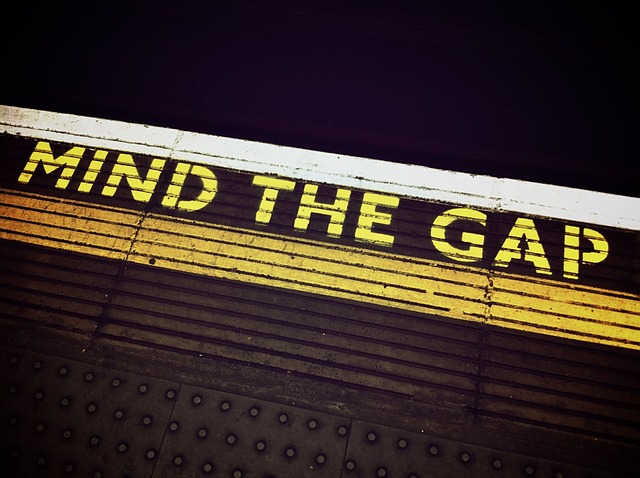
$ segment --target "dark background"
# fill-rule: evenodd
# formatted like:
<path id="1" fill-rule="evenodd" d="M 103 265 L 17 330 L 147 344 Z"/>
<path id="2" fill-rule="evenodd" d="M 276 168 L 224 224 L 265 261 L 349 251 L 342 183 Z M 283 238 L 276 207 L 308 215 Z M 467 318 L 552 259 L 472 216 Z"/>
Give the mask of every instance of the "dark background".
<path id="1" fill-rule="evenodd" d="M 402 1 L 387 2 L 199 1 L 136 1 L 117 1 L 28 3 L 4 10 L 1 33 L 3 46 L 0 103 L 116 119 L 455 170 L 517 178 L 638 196 L 637 138 L 638 100 L 637 17 L 621 2 L 444 2 L 434 3 Z"/>

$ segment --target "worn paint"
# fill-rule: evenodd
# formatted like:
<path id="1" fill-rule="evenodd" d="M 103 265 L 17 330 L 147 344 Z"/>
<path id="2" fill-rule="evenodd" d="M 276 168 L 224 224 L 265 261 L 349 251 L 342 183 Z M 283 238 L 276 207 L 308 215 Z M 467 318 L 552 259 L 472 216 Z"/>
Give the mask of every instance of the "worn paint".
<path id="1" fill-rule="evenodd" d="M 0 220 L 0 238 L 123 260 L 167 269 L 295 290 L 441 316 L 597 343 L 640 349 L 640 302 L 636 295 L 584 286 L 567 287 L 565 283 L 486 270 L 478 267 L 421 259 L 412 259 L 380 250 L 376 251 L 341 245 L 329 246 L 322 242 L 154 214 L 134 213 L 128 210 L 31 194 L 19 194 L 5 190 L 0 194 L 3 216 Z"/>
<path id="2" fill-rule="evenodd" d="M 75 117 L 69 126 L 61 121 L 68 116 L 5 107 L 4 132 L 37 138 L 25 157 L 11 157 L 16 173 L 0 192 L 0 238 L 164 269 L 332 297 L 481 324 L 627 348 L 640 349 L 640 300 L 636 288 L 621 290 L 613 280 L 596 287 L 598 274 L 626 277 L 615 271 L 635 260 L 628 241 L 609 241 L 617 233 L 610 225 L 639 230 L 637 199 L 516 182 L 520 188 L 505 197 L 496 178 L 476 177 L 395 164 L 392 172 L 385 163 L 359 158 L 340 158 L 333 168 L 322 168 L 318 161 L 331 158 L 318 153 L 204 136 Z M 406 211 L 423 223 L 402 222 Z M 215 215 L 218 208 L 227 209 L 225 222 Z M 583 204 L 573 209 L 568 202 L 584 199 Z M 526 191 L 545 192 L 534 200 Z M 508 216 L 503 204 L 517 205 Z M 593 201 L 604 201 L 604 207 L 590 208 Z M 417 214 L 424 205 L 431 207 L 428 214 Z M 561 223 L 545 223 L 551 217 L 563 219 Z M 390 175 L 382 179 L 378 165 Z M 583 278 L 586 270 L 593 283 Z M 588 224 L 570 222 L 589 219 Z"/>
<path id="3" fill-rule="evenodd" d="M 447 258 L 460 262 L 477 262 L 484 258 L 490 259 L 495 267 L 508 268 L 514 260 L 529 263 L 534 274 L 542 275 L 554 274 L 534 219 L 527 217 L 517 217 L 492 258 L 488 256 L 484 248 L 488 214 L 474 209 L 453 207 L 448 209 L 433 219 L 428 237 L 437 251 Z M 171 179 L 168 184 L 161 184 L 161 178 L 167 164 L 167 159 L 153 158 L 141 162 L 129 154 L 118 152 L 98 194 L 109 199 L 124 190 L 135 203 L 149 204 L 155 193 L 160 193 L 162 206 L 192 213 L 225 201 L 234 202 L 232 198 L 213 201 L 218 194 L 219 186 L 216 171 L 201 165 L 174 161 Z M 261 200 L 255 211 L 255 224 L 271 225 L 273 213 L 279 202 L 296 200 L 296 210 L 291 231 L 308 232 L 312 218 L 323 217 L 327 220 L 326 237 L 341 239 L 351 203 L 352 189 L 338 188 L 328 197 L 321 198 L 319 184 L 302 183 L 303 189 L 300 195 L 294 195 L 298 181 L 254 174 L 251 184 L 261 191 Z M 80 167 L 86 147 L 74 146 L 59 155 L 54 154 L 51 145 L 45 141 L 38 141 L 17 180 L 21 185 L 29 185 L 37 173 L 57 179 L 54 185 L 56 189 L 69 190 L 76 188 L 79 193 L 89 194 L 98 178 L 95 167 L 100 171 L 109 152 L 97 150 L 86 170 Z M 393 213 L 400 203 L 399 197 L 367 191 L 363 193 L 353 237 L 356 241 L 392 247 L 396 237 L 383 227 L 393 223 Z M 577 280 L 581 266 L 598 264 L 608 257 L 609 243 L 600 231 L 567 224 L 564 231 L 564 256 L 559 268 L 564 272 L 563 278 Z M 459 245 L 454 245 L 449 237 L 451 229 L 461 229 Z M 590 242 L 592 250 L 581 250 L 581 237 Z M 82 175 L 82 181 L 72 187 L 70 183 L 75 173 Z M 469 223 L 482 226 L 478 232 L 468 231 Z M 186 187 L 189 177 L 192 185 Z M 194 198 L 184 198 L 185 194 Z M 396 230 L 401 234 L 406 231 Z"/>

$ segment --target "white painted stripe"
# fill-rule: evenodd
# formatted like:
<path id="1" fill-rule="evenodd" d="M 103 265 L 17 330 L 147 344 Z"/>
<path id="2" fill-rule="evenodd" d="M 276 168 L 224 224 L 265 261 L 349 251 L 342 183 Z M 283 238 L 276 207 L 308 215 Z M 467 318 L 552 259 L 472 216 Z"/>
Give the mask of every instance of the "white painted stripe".
<path id="1" fill-rule="evenodd" d="M 570 221 L 640 231 L 640 198 L 636 198 L 524 181 L 435 169 L 422 166 L 398 164 L 379 160 L 315 151 L 182 131 L 173 129 L 0 105 L 0 133 L 11 134 L 112 150 L 198 162 L 208 165 L 257 173 L 265 173 L 315 182 L 388 193 L 396 195 L 499 211 L 522 213 Z"/>

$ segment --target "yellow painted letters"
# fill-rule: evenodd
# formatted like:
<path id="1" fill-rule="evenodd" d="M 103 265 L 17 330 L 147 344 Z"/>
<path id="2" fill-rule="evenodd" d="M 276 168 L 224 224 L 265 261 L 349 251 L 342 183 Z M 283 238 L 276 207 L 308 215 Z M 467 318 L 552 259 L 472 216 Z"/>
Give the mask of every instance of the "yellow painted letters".
<path id="1" fill-rule="evenodd" d="M 90 192 L 97 177 L 101 170 L 108 153 L 107 151 L 101 150 L 97 150 L 94 154 L 94 158 L 91 162 L 88 169 L 85 173 L 82 183 L 79 185 L 78 190 L 79 192 L 88 193 Z"/>
<path id="2" fill-rule="evenodd" d="M 394 242 L 394 236 L 388 234 L 372 231 L 373 224 L 377 224 L 390 225 L 392 217 L 391 214 L 378 211 L 376 206 L 383 206 L 391 208 L 397 208 L 399 204 L 399 198 L 394 196 L 388 196 L 369 192 L 365 192 L 363 199 L 357 226 L 355 233 L 355 239 L 364 242 L 369 242 L 386 246 L 392 246 Z"/>
<path id="3" fill-rule="evenodd" d="M 176 208 L 191 212 L 199 210 L 208 205 L 213 199 L 217 192 L 217 179 L 214 173 L 208 168 L 202 165 L 182 163 L 178 163 L 162 203 L 164 207 Z M 200 179 L 202 186 L 200 193 L 195 199 L 179 199 L 187 177 L 190 174 Z"/>
<path id="4" fill-rule="evenodd" d="M 497 254 L 494 261 L 494 266 L 507 267 L 512 259 L 519 259 L 533 263 L 536 273 L 550 275 L 552 272 L 542 244 L 539 237 L 535 224 L 532 219 L 526 218 L 518 218 L 515 223 Z"/>
<path id="5" fill-rule="evenodd" d="M 580 264 L 594 264 L 604 261 L 608 255 L 609 246 L 604 236 L 597 231 L 587 228 L 582 228 L 582 237 L 587 240 L 592 244 L 593 250 L 580 253 L 580 228 L 576 226 L 565 225 L 564 257 L 563 276 L 570 279 L 578 279 L 579 268 Z"/>
<path id="6" fill-rule="evenodd" d="M 109 197 L 114 196 L 123 177 L 126 177 L 133 198 L 138 201 L 143 202 L 148 202 L 151 198 L 166 160 L 157 158 L 153 159 L 146 177 L 143 181 L 141 177 L 131 155 L 122 153 L 118 157 L 117 161 L 103 189 L 102 194 Z"/>
<path id="7" fill-rule="evenodd" d="M 50 144 L 44 141 L 38 141 L 36 147 L 19 178 L 19 182 L 25 184 L 29 182 L 38 164 L 42 163 L 45 174 L 49 174 L 62 166 L 63 169 L 55 185 L 56 188 L 65 189 L 77 167 L 80 160 L 85 151 L 85 147 L 74 147 L 70 149 L 64 154 L 55 159 L 53 155 Z"/>
<path id="8" fill-rule="evenodd" d="M 256 222 L 267 224 L 270 222 L 279 191 L 293 191 L 296 185 L 295 181 L 288 180 L 267 176 L 255 176 L 253 180 L 253 185 L 259 186 L 265 188 L 263 194 L 258 210 L 255 217 Z"/>
<path id="9" fill-rule="evenodd" d="M 307 230 L 310 219 L 311 213 L 321 214 L 330 216 L 330 222 L 326 233 L 330 236 L 337 237 L 341 236 L 351 192 L 350 190 L 342 189 L 337 189 L 336 198 L 333 203 L 319 203 L 315 201 L 318 189 L 318 186 L 313 184 L 306 184 L 303 193 L 294 226 L 295 229 L 303 230 Z"/>
<path id="10" fill-rule="evenodd" d="M 455 221 L 463 220 L 476 222 L 486 227 L 486 214 L 472 209 L 462 208 L 455 208 L 446 211 L 435 219 L 431 231 L 431 235 L 433 243 L 437 250 L 447 257 L 462 262 L 475 262 L 482 259 L 485 236 L 481 234 L 464 231 L 461 235 L 461 241 L 469 245 L 464 248 L 454 247 L 446 238 L 446 232 L 448 227 Z"/>

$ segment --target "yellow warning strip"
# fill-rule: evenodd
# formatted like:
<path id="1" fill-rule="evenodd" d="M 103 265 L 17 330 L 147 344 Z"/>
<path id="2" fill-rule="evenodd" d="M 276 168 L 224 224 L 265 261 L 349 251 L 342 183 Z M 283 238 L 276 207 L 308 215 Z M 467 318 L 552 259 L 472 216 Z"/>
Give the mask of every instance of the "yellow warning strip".
<path id="1" fill-rule="evenodd" d="M 529 277 L 424 259 L 416 259 L 389 253 L 195 221 L 94 204 L 0 190 L 0 238 L 143 264 L 153 263 L 155 267 L 335 297 L 508 328 L 640 350 L 640 298 L 632 294 Z"/>
<path id="2" fill-rule="evenodd" d="M 0 190 L 0 237 L 43 246 L 83 253 L 93 254 L 111 259 L 125 260 L 141 218 L 140 214 L 130 210 L 103 206 L 85 202 L 69 201 L 32 194 L 16 194 L 11 192 Z"/>
<path id="3" fill-rule="evenodd" d="M 486 282 L 478 272 L 452 269 L 448 271 L 448 280 L 438 279 L 442 272 L 436 265 L 425 262 L 412 262 L 398 255 L 373 253 L 356 248 L 340 246 L 241 229 L 200 223 L 151 214 L 144 222 L 128 260 L 146 264 L 153 257 L 158 265 L 174 268 L 169 263 L 180 261 L 180 270 L 246 282 L 290 288 L 297 290 L 369 302 L 380 305 L 400 307 L 423 312 L 439 313 L 443 310 L 462 314 L 485 315 L 484 295 Z M 456 296 L 452 298 L 442 296 L 445 292 Z"/>

